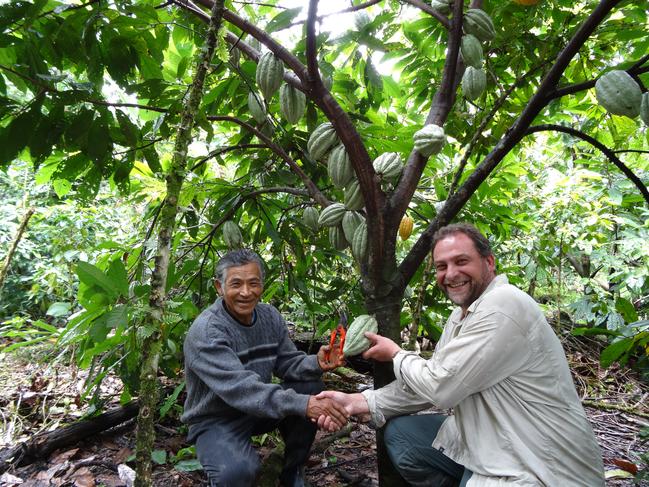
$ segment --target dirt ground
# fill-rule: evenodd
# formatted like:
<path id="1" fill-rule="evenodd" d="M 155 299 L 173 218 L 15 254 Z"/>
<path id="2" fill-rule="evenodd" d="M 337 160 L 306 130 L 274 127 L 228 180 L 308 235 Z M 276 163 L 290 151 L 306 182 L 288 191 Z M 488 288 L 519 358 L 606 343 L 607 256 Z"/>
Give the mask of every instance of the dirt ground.
<path id="1" fill-rule="evenodd" d="M 648 451 L 648 438 L 641 438 L 641 430 L 649 427 L 649 389 L 628 369 L 613 368 L 602 370 L 584 343 L 572 346 L 568 354 L 575 381 L 600 444 L 607 472 L 607 486 L 649 485 L 648 481 L 634 482 L 630 471 L 647 469 L 640 456 Z M 9 355 L 0 353 L 0 409 L 1 415 L 0 452 L 26 440 L 36 433 L 55 430 L 80 418 L 86 411 L 79 398 L 87 372 L 57 364 L 43 363 L 41 358 L 22 353 Z M 0 477 L 0 486 L 30 486 L 119 487 L 128 485 L 133 466 L 135 420 L 130 421 L 66 448 L 56 451 L 48 457 L 24 466 L 11 468 Z M 355 485 L 368 487 L 378 486 L 375 435 L 370 425 L 353 421 L 339 433 L 319 433 L 306 469 L 307 479 L 312 485 L 321 487 Z M 154 477 L 156 486 L 174 486 L 183 487 L 204 485 L 203 475 L 185 438 L 185 427 L 177 420 L 177 410 L 173 408 L 157 427 Z M 265 466 L 259 486 L 274 485 L 281 447 L 278 437 L 272 434 L 254 439 Z M 352 392 L 371 386 L 371 376 L 350 371 L 344 374 L 326 374 L 327 387 Z M 116 379 L 108 376 L 101 386 L 101 397 L 106 399 L 106 407 L 117 406 L 122 384 Z"/>

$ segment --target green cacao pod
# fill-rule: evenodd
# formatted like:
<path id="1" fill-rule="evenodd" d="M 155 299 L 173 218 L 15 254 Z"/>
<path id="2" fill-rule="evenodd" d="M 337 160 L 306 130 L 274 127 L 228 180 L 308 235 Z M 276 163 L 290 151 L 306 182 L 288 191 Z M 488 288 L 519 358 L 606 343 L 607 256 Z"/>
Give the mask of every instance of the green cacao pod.
<path id="1" fill-rule="evenodd" d="M 399 178 L 403 169 L 403 162 L 399 154 L 394 152 L 380 154 L 373 162 L 374 171 L 381 176 L 381 178 L 390 182 L 397 181 Z"/>
<path id="2" fill-rule="evenodd" d="M 363 221 L 357 228 L 354 233 L 351 243 L 352 254 L 357 261 L 360 263 L 364 263 L 367 257 L 368 245 L 368 235 L 367 224 Z"/>
<path id="3" fill-rule="evenodd" d="M 258 123 L 263 123 L 266 119 L 266 110 L 263 102 L 257 94 L 251 91 L 248 96 L 248 108 L 252 116 Z"/>
<path id="4" fill-rule="evenodd" d="M 290 85 L 286 84 L 280 88 L 280 110 L 285 119 L 291 124 L 295 124 L 301 119 L 305 112 L 306 102 L 306 98 L 303 92 Z"/>
<path id="5" fill-rule="evenodd" d="M 303 213 L 302 220 L 303 224 L 309 228 L 314 232 L 318 232 L 319 228 L 319 224 L 318 222 L 319 218 L 319 214 L 318 210 L 314 207 L 306 207 Z"/>
<path id="6" fill-rule="evenodd" d="M 639 115 L 642 101 L 642 92 L 639 86 L 636 82 L 626 71 L 618 70 L 613 70 L 601 76 L 595 83 L 595 91 L 598 102 L 610 113 L 634 118 Z"/>
<path id="7" fill-rule="evenodd" d="M 446 141 L 446 137 L 443 128 L 434 124 L 429 124 L 424 127 L 413 135 L 414 148 L 424 156 L 427 157 L 433 154 L 436 154 L 440 152 Z"/>
<path id="8" fill-rule="evenodd" d="M 364 201 L 360 187 L 358 181 L 354 180 L 345 188 L 344 195 L 344 204 L 347 209 L 354 211 L 362 209 L 364 205 Z"/>
<path id="9" fill-rule="evenodd" d="M 343 217 L 342 221 L 342 225 L 345 237 L 349 242 L 353 242 L 354 233 L 357 228 L 360 224 L 364 222 L 364 218 L 361 214 L 356 211 L 347 211 Z"/>
<path id="10" fill-rule="evenodd" d="M 323 209 L 319 216 L 318 222 L 319 226 L 326 226 L 331 227 L 336 226 L 340 224 L 344 216 L 346 209 L 344 205 L 340 203 L 333 203 Z"/>
<path id="11" fill-rule="evenodd" d="M 283 80 L 284 68 L 283 62 L 271 52 L 265 52 L 260 58 L 256 70 L 256 82 L 265 98 L 270 99 L 280 86 Z"/>
<path id="12" fill-rule="evenodd" d="M 229 220 L 225 222 L 224 221 L 222 229 L 224 243 L 230 248 L 236 248 L 241 246 L 242 242 L 242 235 L 239 228 L 235 222 Z"/>
<path id="13" fill-rule="evenodd" d="M 491 18 L 484 10 L 478 9 L 468 9 L 464 14 L 462 27 L 463 26 L 464 33 L 473 35 L 481 41 L 486 42 L 491 41 L 495 36 L 495 30 L 493 22 Z"/>
<path id="14" fill-rule="evenodd" d="M 354 170 L 344 146 L 340 144 L 333 149 L 331 151 L 328 158 L 328 174 L 332 181 L 335 187 L 342 189 L 354 178 Z"/>
<path id="15" fill-rule="evenodd" d="M 261 45 L 259 40 L 252 36 L 248 36 L 246 39 L 246 43 L 251 47 L 257 51 L 261 51 Z"/>
<path id="16" fill-rule="evenodd" d="M 327 91 L 331 91 L 333 84 L 333 80 L 332 76 L 328 75 L 322 75 L 321 78 L 323 84 Z"/>
<path id="17" fill-rule="evenodd" d="M 344 250 L 349 244 L 345 238 L 343 230 L 341 225 L 337 225 L 329 228 L 329 240 L 333 248 L 340 251 Z"/>
<path id="18" fill-rule="evenodd" d="M 470 100 L 476 100 L 482 93 L 486 86 L 486 73 L 481 69 L 475 68 L 469 65 L 466 69 L 462 79 L 462 89 L 465 97 Z"/>
<path id="19" fill-rule="evenodd" d="M 480 42 L 478 38 L 471 34 L 467 34 L 461 37 L 461 52 L 462 58 L 466 66 L 471 66 L 477 68 L 481 68 L 483 61 L 483 50 Z"/>
<path id="20" fill-rule="evenodd" d="M 317 160 L 324 156 L 338 141 L 337 135 L 334 128 L 330 122 L 325 122 L 314 129 L 307 143 L 307 150 L 313 159 Z"/>
<path id="21" fill-rule="evenodd" d="M 640 111 L 640 116 L 645 125 L 649 126 L 649 92 L 645 92 L 642 96 L 641 106 Z"/>
<path id="22" fill-rule="evenodd" d="M 345 356 L 352 356 L 357 355 L 365 351 L 370 347 L 371 343 L 363 334 L 366 332 L 378 333 L 378 324 L 375 318 L 370 315 L 360 315 L 354 319 L 347 330 L 343 352 Z"/>
<path id="23" fill-rule="evenodd" d="M 234 67 L 238 67 L 240 62 L 240 55 L 241 57 L 240 50 L 236 47 L 232 46 L 229 50 L 229 60 L 230 64 Z"/>
<path id="24" fill-rule="evenodd" d="M 431 0 L 431 8 L 436 11 L 443 14 L 448 14 L 451 10 L 450 6 L 448 2 L 444 0 Z"/>

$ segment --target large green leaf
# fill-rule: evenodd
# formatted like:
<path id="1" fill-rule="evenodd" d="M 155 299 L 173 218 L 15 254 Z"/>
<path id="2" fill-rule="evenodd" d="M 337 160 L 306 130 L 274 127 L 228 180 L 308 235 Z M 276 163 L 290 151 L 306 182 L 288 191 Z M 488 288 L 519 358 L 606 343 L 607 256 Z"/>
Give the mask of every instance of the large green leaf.
<path id="1" fill-rule="evenodd" d="M 77 265 L 75 270 L 81 282 L 85 283 L 87 286 L 92 287 L 97 286 L 107 293 L 110 299 L 116 299 L 120 294 L 121 280 L 118 278 L 114 278 L 106 274 L 95 266 L 86 262 L 79 262 Z"/>

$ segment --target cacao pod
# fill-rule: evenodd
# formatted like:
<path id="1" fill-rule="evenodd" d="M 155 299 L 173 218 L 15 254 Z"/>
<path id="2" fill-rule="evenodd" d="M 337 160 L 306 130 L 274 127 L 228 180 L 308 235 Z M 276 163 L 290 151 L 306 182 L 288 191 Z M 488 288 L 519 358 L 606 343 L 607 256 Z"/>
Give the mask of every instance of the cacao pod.
<path id="1" fill-rule="evenodd" d="M 446 141 L 446 137 L 443 128 L 434 124 L 429 124 L 424 127 L 413 135 L 414 148 L 424 156 L 429 157 L 430 155 L 439 153 Z"/>
<path id="2" fill-rule="evenodd" d="M 228 248 L 237 248 L 241 246 L 242 242 L 242 235 L 239 228 L 235 222 L 229 220 L 225 222 L 224 221 L 222 229 L 223 237 L 224 242 Z"/>
<path id="3" fill-rule="evenodd" d="M 470 100 L 476 100 L 482 93 L 486 86 L 486 73 L 481 69 L 475 68 L 469 65 L 466 69 L 462 79 L 462 89 L 465 97 Z"/>
<path id="4" fill-rule="evenodd" d="M 642 98 L 642 92 L 639 86 L 636 82 L 626 71 L 618 70 L 612 70 L 600 77 L 595 84 L 595 92 L 598 102 L 610 113 L 634 118 L 639 115 Z"/>
<path id="5" fill-rule="evenodd" d="M 327 91 L 331 91 L 333 84 L 333 80 L 332 76 L 328 75 L 322 75 L 321 78 L 323 84 Z"/>
<path id="6" fill-rule="evenodd" d="M 640 116 L 645 125 L 649 126 L 649 92 L 645 92 L 642 96 L 641 106 L 640 111 Z"/>
<path id="7" fill-rule="evenodd" d="M 342 225 L 345 237 L 349 242 L 353 242 L 354 233 L 357 228 L 360 224 L 364 222 L 364 218 L 361 214 L 356 211 L 347 211 L 343 217 L 342 221 Z"/>
<path id="8" fill-rule="evenodd" d="M 478 38 L 470 34 L 465 34 L 461 40 L 461 52 L 462 58 L 466 66 L 471 66 L 477 68 L 481 68 L 483 61 L 483 50 L 480 42 Z"/>
<path id="9" fill-rule="evenodd" d="M 314 207 L 306 207 L 303 213 L 302 220 L 303 224 L 309 228 L 314 232 L 318 232 L 319 228 L 319 224 L 318 222 L 319 218 L 319 214 L 318 210 Z"/>
<path id="10" fill-rule="evenodd" d="M 256 81 L 262 93 L 267 100 L 270 99 L 280 86 L 283 80 L 284 68 L 283 62 L 271 52 L 265 52 L 259 59 L 256 71 Z"/>
<path id="11" fill-rule="evenodd" d="M 451 9 L 449 3 L 445 0 L 431 0 L 431 8 L 436 11 L 443 14 L 447 14 L 450 13 Z"/>
<path id="12" fill-rule="evenodd" d="M 484 10 L 478 9 L 468 9 L 464 14 L 462 27 L 465 33 L 473 35 L 481 41 L 486 42 L 491 41 L 495 36 L 495 30 L 493 22 L 491 18 Z"/>
<path id="13" fill-rule="evenodd" d="M 340 251 L 344 250 L 348 246 L 348 242 L 345 238 L 343 230 L 341 225 L 337 225 L 329 228 L 329 240 L 333 248 Z"/>
<path id="14" fill-rule="evenodd" d="M 374 171 L 381 176 L 381 178 L 390 182 L 394 182 L 398 180 L 403 169 L 403 162 L 400 155 L 394 152 L 380 154 L 373 162 Z"/>
<path id="15" fill-rule="evenodd" d="M 347 330 L 343 352 L 344 356 L 352 356 L 357 355 L 365 351 L 370 347 L 371 343 L 363 334 L 366 332 L 378 333 L 378 324 L 375 318 L 370 315 L 360 315 L 354 319 Z"/>
<path id="16" fill-rule="evenodd" d="M 355 231 L 351 243 L 352 254 L 357 261 L 360 263 L 364 263 L 367 257 L 368 245 L 368 234 L 367 225 L 364 221 L 358 225 Z"/>
<path id="17" fill-rule="evenodd" d="M 340 224 L 346 211 L 345 206 L 340 203 L 333 203 L 328 206 L 324 208 L 320 214 L 318 221 L 319 226 L 326 226 L 331 227 L 336 226 Z"/>
<path id="18" fill-rule="evenodd" d="M 261 51 L 261 45 L 259 40 L 252 36 L 248 36 L 246 39 L 246 43 L 251 47 L 257 51 Z"/>
<path id="19" fill-rule="evenodd" d="M 338 141 L 335 130 L 330 122 L 325 122 L 314 129 L 307 143 L 307 150 L 313 159 L 317 160 L 324 156 Z"/>
<path id="20" fill-rule="evenodd" d="M 364 205 L 364 201 L 361 189 L 358 181 L 354 180 L 345 188 L 344 195 L 344 203 L 345 207 L 349 210 L 358 210 L 362 209 Z"/>
<path id="21" fill-rule="evenodd" d="M 398 231 L 400 238 L 404 241 L 408 239 L 411 234 L 413 229 L 414 223 L 413 219 L 406 215 L 405 214 L 400 223 Z"/>
<path id="22" fill-rule="evenodd" d="M 251 91 L 248 96 L 248 108 L 252 116 L 258 123 L 263 123 L 266 119 L 266 110 L 263 102 L 257 94 Z"/>
<path id="23" fill-rule="evenodd" d="M 331 151 L 328 158 L 328 174 L 336 188 L 343 188 L 354 178 L 354 171 L 344 145 L 340 144 L 333 149 Z"/>
<path id="24" fill-rule="evenodd" d="M 236 47 L 232 46 L 229 51 L 229 62 L 230 62 L 232 66 L 237 67 L 239 66 L 240 60 L 240 50 Z"/>
<path id="25" fill-rule="evenodd" d="M 306 98 L 303 92 L 290 85 L 286 84 L 280 88 L 280 110 L 285 119 L 291 124 L 295 124 L 301 119 L 305 112 L 306 102 Z"/>

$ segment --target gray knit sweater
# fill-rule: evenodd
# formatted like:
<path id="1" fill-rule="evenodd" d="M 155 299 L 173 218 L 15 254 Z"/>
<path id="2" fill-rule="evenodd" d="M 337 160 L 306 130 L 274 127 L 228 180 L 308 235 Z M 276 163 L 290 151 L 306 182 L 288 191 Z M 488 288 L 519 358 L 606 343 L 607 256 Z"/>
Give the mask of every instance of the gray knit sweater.
<path id="1" fill-rule="evenodd" d="M 252 324 L 248 326 L 241 324 L 226 311 L 221 297 L 215 303 L 201 313 L 190 327 L 184 343 L 185 369 L 187 395 L 181 420 L 191 425 L 218 416 L 228 416 L 241 412 L 257 417 L 280 418 L 291 415 L 305 416 L 309 397 L 271 382 L 272 374 L 287 381 L 317 380 L 322 374 L 315 355 L 308 355 L 298 350 L 289 338 L 286 324 L 278 310 L 272 306 L 260 303 L 256 307 Z"/>

